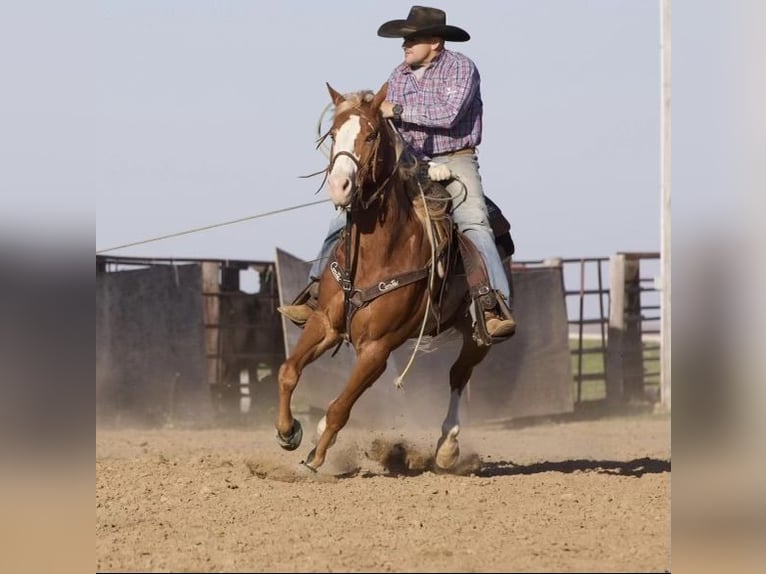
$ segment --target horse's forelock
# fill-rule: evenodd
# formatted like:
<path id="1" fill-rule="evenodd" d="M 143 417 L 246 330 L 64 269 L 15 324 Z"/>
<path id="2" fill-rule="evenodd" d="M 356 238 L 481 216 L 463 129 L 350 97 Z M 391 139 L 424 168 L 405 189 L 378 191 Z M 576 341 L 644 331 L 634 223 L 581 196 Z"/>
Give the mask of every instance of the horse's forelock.
<path id="1" fill-rule="evenodd" d="M 350 93 L 344 95 L 344 101 L 337 106 L 335 110 L 335 117 L 342 113 L 357 107 L 364 103 L 371 103 L 375 94 L 369 90 L 362 90 Z"/>

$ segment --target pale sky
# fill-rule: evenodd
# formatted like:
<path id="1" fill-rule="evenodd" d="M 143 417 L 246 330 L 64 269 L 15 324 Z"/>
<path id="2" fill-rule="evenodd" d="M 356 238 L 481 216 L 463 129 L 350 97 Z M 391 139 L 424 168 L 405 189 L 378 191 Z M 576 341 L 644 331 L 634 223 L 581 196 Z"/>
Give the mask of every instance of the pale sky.
<path id="1" fill-rule="evenodd" d="M 74 216 L 87 221 L 95 203 L 96 250 L 327 199 L 325 190 L 314 196 L 321 179 L 298 177 L 325 168 L 326 158 L 313 148 L 317 121 L 328 100 L 325 81 L 342 92 L 379 87 L 402 59 L 401 40 L 378 38 L 375 30 L 386 20 L 404 18 L 413 2 L 305 1 L 173 1 L 35 2 L 5 2 L 0 9 L 0 58 L 3 88 L 0 94 L 1 209 L 7 222 L 44 212 L 51 219 Z M 553 0 L 453 1 L 430 4 L 446 10 L 448 23 L 465 28 L 472 41 L 447 45 L 472 57 L 481 72 L 486 127 L 479 155 L 486 193 L 497 202 L 511 222 L 519 261 L 555 257 L 608 256 L 619 251 L 660 251 L 660 13 L 658 0 Z M 720 163 L 727 121 L 710 112 L 728 102 L 728 83 L 737 72 L 720 41 L 740 24 L 724 2 L 673 2 L 673 96 L 674 193 L 689 192 L 691 213 L 712 199 L 730 176 Z M 115 255 L 272 260 L 277 246 L 305 259 L 314 258 L 333 210 L 327 203 L 226 227 L 111 252 Z"/>
<path id="2" fill-rule="evenodd" d="M 91 78 L 94 106 L 93 136 L 101 140 L 91 175 L 97 190 L 96 245 L 99 249 L 325 199 L 326 191 L 314 194 L 322 178 L 299 179 L 324 167 L 327 160 L 314 149 L 315 126 L 328 98 L 325 81 L 342 91 L 379 87 L 402 59 L 401 40 L 377 38 L 377 27 L 387 20 L 406 17 L 412 2 L 130 2 L 102 2 L 90 15 L 98 45 L 82 49 L 97 49 L 97 77 Z M 479 154 L 485 189 L 511 221 L 519 259 L 608 255 L 620 250 L 659 251 L 659 12 L 656 1 L 440 2 L 449 22 L 468 30 L 472 41 L 447 45 L 472 57 L 481 70 L 486 130 Z M 308 260 L 315 255 L 333 210 L 328 203 L 231 226 L 115 252 L 127 255 L 272 259 L 275 246 Z"/>

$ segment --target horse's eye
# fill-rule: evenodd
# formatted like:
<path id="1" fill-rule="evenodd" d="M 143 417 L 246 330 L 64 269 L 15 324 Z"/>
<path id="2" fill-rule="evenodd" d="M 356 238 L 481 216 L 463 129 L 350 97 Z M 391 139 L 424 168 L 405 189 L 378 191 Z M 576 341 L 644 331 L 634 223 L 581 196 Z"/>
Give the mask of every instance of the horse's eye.
<path id="1" fill-rule="evenodd" d="M 367 136 L 366 141 L 367 142 L 369 143 L 374 141 L 376 140 L 378 136 L 378 132 L 377 131 L 373 131 Z"/>

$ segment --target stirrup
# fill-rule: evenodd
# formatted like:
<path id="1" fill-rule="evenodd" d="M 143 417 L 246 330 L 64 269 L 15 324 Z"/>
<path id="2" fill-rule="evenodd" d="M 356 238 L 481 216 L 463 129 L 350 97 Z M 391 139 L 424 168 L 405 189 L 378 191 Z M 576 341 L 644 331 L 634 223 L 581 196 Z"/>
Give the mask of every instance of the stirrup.
<path id="1" fill-rule="evenodd" d="M 498 291 L 490 290 L 474 298 L 472 303 L 476 320 L 473 337 L 479 346 L 491 346 L 493 342 L 503 341 L 514 335 L 516 330 L 516 322 L 503 294 Z"/>

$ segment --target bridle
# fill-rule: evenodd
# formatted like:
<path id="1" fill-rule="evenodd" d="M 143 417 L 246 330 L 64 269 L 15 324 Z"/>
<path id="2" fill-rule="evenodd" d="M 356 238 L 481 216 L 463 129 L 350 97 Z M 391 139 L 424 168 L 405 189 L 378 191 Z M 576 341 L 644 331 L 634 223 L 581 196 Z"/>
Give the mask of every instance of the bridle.
<path id="1" fill-rule="evenodd" d="M 363 163 L 353 154 L 345 150 L 339 151 L 331 155 L 329 164 L 325 171 L 325 180 L 332 170 L 339 157 L 347 157 L 353 162 L 356 168 L 356 175 L 353 184 L 352 199 L 347 209 L 351 210 L 355 202 L 363 210 L 368 209 L 373 203 L 381 198 L 390 180 L 398 170 L 401 158 L 401 146 L 396 146 L 396 158 L 391 171 L 380 184 L 376 187 L 375 191 L 366 198 L 361 197 L 359 190 L 363 189 L 363 184 L 371 173 L 371 181 L 377 185 L 375 167 L 379 160 L 380 145 L 382 141 L 381 132 L 381 127 L 376 127 L 372 120 L 359 110 L 359 114 L 348 114 L 357 115 L 362 120 L 366 122 L 371 131 L 365 138 L 365 143 L 372 144 L 372 149 L 367 155 L 368 160 Z M 333 127 L 319 139 L 318 148 L 332 132 Z M 394 136 L 393 126 L 389 124 L 390 135 Z"/>

